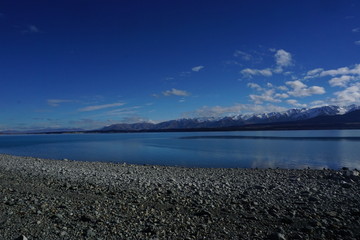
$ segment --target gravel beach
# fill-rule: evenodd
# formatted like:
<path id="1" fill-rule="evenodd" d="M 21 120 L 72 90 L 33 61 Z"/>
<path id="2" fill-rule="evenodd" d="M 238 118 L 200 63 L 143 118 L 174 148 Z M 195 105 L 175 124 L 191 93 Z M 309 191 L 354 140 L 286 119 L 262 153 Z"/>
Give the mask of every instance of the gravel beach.
<path id="1" fill-rule="evenodd" d="M 61 160 L 52 160 L 4 155 L 0 155 L 0 239 L 128 239 L 360 239 L 360 176 L 357 170 L 342 169 L 338 170 L 245 169 L 217 169 L 152 166 Z"/>

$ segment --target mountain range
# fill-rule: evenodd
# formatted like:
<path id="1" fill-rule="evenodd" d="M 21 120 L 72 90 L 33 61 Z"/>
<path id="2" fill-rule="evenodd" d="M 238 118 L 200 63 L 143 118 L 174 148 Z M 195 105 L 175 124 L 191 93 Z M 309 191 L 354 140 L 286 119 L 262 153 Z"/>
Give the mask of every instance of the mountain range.
<path id="1" fill-rule="evenodd" d="M 216 130 L 234 130 L 279 129 L 299 129 L 306 128 L 310 129 L 323 128 L 360 128 L 360 106 L 356 105 L 344 106 L 327 106 L 312 108 L 290 109 L 286 111 L 257 114 L 241 114 L 216 118 L 212 117 L 208 118 L 188 118 L 173 120 L 162 122 L 156 124 L 147 122 L 128 124 L 112 124 L 96 131 L 101 132 L 151 131 L 177 131 Z"/>
<path id="2" fill-rule="evenodd" d="M 143 122 L 128 124 L 127 123 L 115 124 L 98 129 L 89 131 L 78 128 L 52 128 L 23 131 L 10 130 L 0 132 L 0 134 L 44 134 L 51 133 L 55 134 L 68 133 L 100 133 L 123 132 L 160 132 L 183 131 L 225 131 L 248 130 L 290 130 L 313 129 L 360 129 L 360 105 L 352 105 L 348 106 L 325 106 L 313 108 L 290 109 L 286 111 L 256 114 L 235 114 L 230 116 L 201 118 L 186 118 L 166 121 L 158 123 Z"/>

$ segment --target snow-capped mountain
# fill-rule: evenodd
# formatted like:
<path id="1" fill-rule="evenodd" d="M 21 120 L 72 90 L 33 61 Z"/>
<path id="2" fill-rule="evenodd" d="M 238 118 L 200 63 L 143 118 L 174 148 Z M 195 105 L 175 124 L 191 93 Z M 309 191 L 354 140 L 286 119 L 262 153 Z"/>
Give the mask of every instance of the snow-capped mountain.
<path id="1" fill-rule="evenodd" d="M 100 131 L 142 131 L 172 130 L 176 129 L 180 130 L 193 129 L 208 129 L 232 127 L 259 124 L 267 124 L 291 122 L 304 121 L 317 118 L 323 116 L 331 116 L 344 115 L 357 110 L 360 110 L 360 106 L 355 105 L 345 106 L 346 107 L 336 106 L 326 106 L 314 108 L 291 109 L 281 112 L 275 112 L 256 114 L 242 114 L 227 116 L 220 118 L 208 117 L 210 118 L 191 118 L 172 120 L 155 124 L 151 123 L 120 124 L 116 124 L 105 127 Z"/>
<path id="2" fill-rule="evenodd" d="M 326 106 L 313 108 L 290 109 L 283 112 L 275 112 L 258 114 L 238 115 L 232 117 L 236 119 L 241 119 L 248 124 L 266 123 L 277 122 L 283 122 L 304 120 L 309 119 L 320 116 L 325 116 L 342 115 L 352 111 L 360 109 L 360 106 L 353 105 L 343 107 L 339 106 Z"/>

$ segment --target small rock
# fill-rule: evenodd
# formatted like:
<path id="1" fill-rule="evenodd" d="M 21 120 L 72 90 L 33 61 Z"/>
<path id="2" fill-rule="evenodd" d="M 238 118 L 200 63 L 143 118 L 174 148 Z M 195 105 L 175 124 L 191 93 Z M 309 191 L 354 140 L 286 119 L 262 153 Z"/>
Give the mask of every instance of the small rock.
<path id="1" fill-rule="evenodd" d="M 17 238 L 13 240 L 28 240 L 28 238 L 26 236 L 22 235 Z"/>
<path id="2" fill-rule="evenodd" d="M 315 197 L 312 196 L 308 198 L 308 200 L 314 202 L 318 201 L 319 200 Z"/>
<path id="3" fill-rule="evenodd" d="M 199 216 L 200 217 L 205 216 L 209 216 L 210 218 L 211 214 L 211 213 L 205 210 L 202 210 L 200 211 L 196 213 L 195 212 L 195 216 Z"/>
<path id="4" fill-rule="evenodd" d="M 254 189 L 261 190 L 265 190 L 266 188 L 260 185 L 256 185 L 255 184 Z"/>
<path id="5" fill-rule="evenodd" d="M 350 183 L 344 182 L 340 185 L 344 188 L 351 188 L 352 186 Z"/>
<path id="6" fill-rule="evenodd" d="M 285 236 L 284 235 L 284 234 L 276 232 L 277 233 L 271 233 L 273 234 L 269 235 L 268 240 L 286 240 Z"/>
<path id="7" fill-rule="evenodd" d="M 84 222 L 96 222 L 95 218 L 93 216 L 86 214 L 88 215 L 85 215 L 81 216 L 80 220 Z"/>
<path id="8" fill-rule="evenodd" d="M 332 217 L 336 217 L 337 216 L 337 212 L 333 211 L 330 211 L 326 213 L 328 216 Z"/>
<path id="9" fill-rule="evenodd" d="M 86 231 L 85 236 L 89 237 L 93 237 L 97 234 L 95 232 L 92 228 L 88 228 Z"/>

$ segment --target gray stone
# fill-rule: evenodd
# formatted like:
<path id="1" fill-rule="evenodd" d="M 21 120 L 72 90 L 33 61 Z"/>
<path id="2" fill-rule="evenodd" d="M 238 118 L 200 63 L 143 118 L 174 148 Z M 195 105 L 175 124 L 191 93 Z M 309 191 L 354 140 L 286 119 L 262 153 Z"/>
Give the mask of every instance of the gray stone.
<path id="1" fill-rule="evenodd" d="M 26 236 L 22 235 L 18 237 L 13 240 L 28 240 L 28 238 Z"/>
<path id="2" fill-rule="evenodd" d="M 277 232 L 275 233 L 271 233 L 273 234 L 269 235 L 268 240 L 286 240 L 285 235 L 281 233 Z"/>

